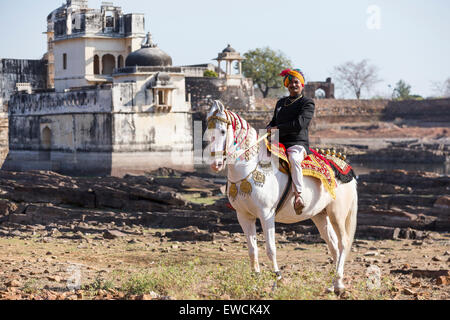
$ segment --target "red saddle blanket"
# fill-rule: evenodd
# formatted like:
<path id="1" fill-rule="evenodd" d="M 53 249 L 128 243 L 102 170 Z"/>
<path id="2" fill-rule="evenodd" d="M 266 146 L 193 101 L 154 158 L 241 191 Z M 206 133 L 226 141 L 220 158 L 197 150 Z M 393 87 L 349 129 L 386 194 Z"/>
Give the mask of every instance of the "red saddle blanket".
<path id="1" fill-rule="evenodd" d="M 336 196 L 335 190 L 337 186 L 335 175 L 330 163 L 329 164 L 328 160 L 314 150 L 310 149 L 310 154 L 305 158 L 301 164 L 304 177 L 305 176 L 311 176 L 316 178 L 320 180 L 326 189 L 335 200 Z M 269 152 L 270 152 L 288 164 L 289 164 L 288 156 L 284 145 L 280 143 L 279 145 L 271 144 L 266 138 L 266 146 Z"/>

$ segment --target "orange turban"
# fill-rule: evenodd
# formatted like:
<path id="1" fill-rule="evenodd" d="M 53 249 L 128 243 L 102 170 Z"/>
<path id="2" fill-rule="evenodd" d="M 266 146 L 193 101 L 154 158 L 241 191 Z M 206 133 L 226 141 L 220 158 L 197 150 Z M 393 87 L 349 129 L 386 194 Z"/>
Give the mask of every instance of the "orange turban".
<path id="1" fill-rule="evenodd" d="M 301 70 L 299 69 L 290 70 L 292 69 L 286 69 L 281 72 L 280 76 L 284 77 L 284 83 L 285 87 L 288 87 L 290 83 L 291 80 L 292 82 L 292 77 L 295 77 L 299 79 L 302 84 L 303 88 L 305 85 L 305 78 Z"/>

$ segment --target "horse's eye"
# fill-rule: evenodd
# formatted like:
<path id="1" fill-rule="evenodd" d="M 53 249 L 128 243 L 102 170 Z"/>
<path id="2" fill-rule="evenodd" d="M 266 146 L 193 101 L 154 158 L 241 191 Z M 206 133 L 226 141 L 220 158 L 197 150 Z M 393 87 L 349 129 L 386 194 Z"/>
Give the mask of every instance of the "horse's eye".
<path id="1" fill-rule="evenodd" d="M 221 134 L 224 135 L 226 134 L 226 131 L 225 130 L 221 130 Z"/>

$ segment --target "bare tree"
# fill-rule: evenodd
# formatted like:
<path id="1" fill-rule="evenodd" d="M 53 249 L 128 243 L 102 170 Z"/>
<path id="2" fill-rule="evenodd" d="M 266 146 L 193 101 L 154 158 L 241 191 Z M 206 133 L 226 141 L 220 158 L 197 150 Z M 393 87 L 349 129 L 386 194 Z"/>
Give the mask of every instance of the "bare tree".
<path id="1" fill-rule="evenodd" d="M 378 68 L 373 65 L 369 65 L 368 61 L 369 60 L 365 59 L 358 63 L 355 63 L 350 61 L 342 64 L 334 68 L 334 77 L 337 81 L 336 83 L 342 87 L 345 91 L 349 91 L 355 95 L 357 99 L 360 99 L 361 95 L 363 89 L 370 91 L 373 86 L 382 80 L 378 78 Z"/>
<path id="2" fill-rule="evenodd" d="M 450 78 L 447 78 L 445 81 L 441 82 L 432 82 L 432 88 L 437 97 L 441 97 L 443 98 L 450 97 Z"/>

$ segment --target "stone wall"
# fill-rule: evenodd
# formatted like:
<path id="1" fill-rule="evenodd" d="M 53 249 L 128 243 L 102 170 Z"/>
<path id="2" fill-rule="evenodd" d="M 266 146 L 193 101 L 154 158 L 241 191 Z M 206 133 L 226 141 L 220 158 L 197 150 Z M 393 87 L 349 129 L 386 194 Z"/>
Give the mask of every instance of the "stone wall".
<path id="1" fill-rule="evenodd" d="M 390 101 L 388 100 L 348 100 L 326 99 L 315 99 L 316 108 L 315 115 L 311 124 L 312 130 L 317 129 L 325 128 L 329 126 L 335 126 L 341 124 L 364 122 L 375 122 L 382 121 L 386 108 Z"/>
<path id="2" fill-rule="evenodd" d="M 353 116 L 368 116 L 381 115 L 384 111 L 390 100 L 348 100 L 326 99 L 315 99 L 316 111 L 316 117 L 332 117 L 334 116 L 339 117 L 346 116 L 344 117 Z"/>
<path id="3" fill-rule="evenodd" d="M 2 169 L 12 171 L 35 170 L 49 170 L 67 174 L 84 175 L 120 175 L 127 172 L 141 172 L 156 169 L 162 165 L 182 169 L 190 169 L 193 164 L 192 115 L 188 112 L 156 112 L 151 108 L 141 108 L 134 103 L 136 99 L 131 102 L 128 108 L 115 108 L 115 101 L 121 107 L 128 97 L 121 94 L 121 87 L 107 85 L 100 87 L 59 93 L 55 92 L 44 92 L 32 94 L 17 94 L 11 97 L 9 108 L 9 150 L 7 160 L 2 165 Z"/>
<path id="4" fill-rule="evenodd" d="M 343 123 L 366 122 L 380 121 L 384 117 L 384 113 L 389 101 L 387 100 L 347 100 L 325 99 L 315 99 L 315 115 L 311 124 L 312 129 L 326 125 Z M 263 102 L 265 111 L 248 111 L 239 113 L 256 128 L 264 128 L 269 123 L 273 116 L 273 110 L 276 103 L 276 99 L 270 99 L 267 101 Z"/>
<path id="5" fill-rule="evenodd" d="M 11 97 L 9 105 L 9 150 L 34 150 L 34 151 L 51 149 L 55 151 L 69 151 L 102 152 L 111 150 L 111 137 L 111 116 L 107 114 L 112 111 L 112 96 L 110 87 L 62 93 L 50 92 L 31 94 L 16 94 Z M 46 127 L 49 132 L 48 142 L 52 145 L 43 145 L 43 135 Z"/>
<path id="6" fill-rule="evenodd" d="M 401 119 L 421 121 L 432 122 L 440 122 L 447 126 L 450 122 L 450 98 L 443 99 L 412 100 L 400 101 L 392 101 L 386 106 L 383 119 L 387 121 L 394 120 L 398 118 Z"/>
<path id="7" fill-rule="evenodd" d="M 420 126 L 425 125 L 447 126 L 450 122 L 450 99 L 409 100 L 403 101 L 377 100 L 349 100 L 327 99 L 315 99 L 316 110 L 314 118 L 311 125 L 312 129 L 319 128 L 323 128 L 329 125 L 344 124 L 362 122 L 398 121 L 403 123 L 407 123 Z M 253 124 L 257 128 L 270 121 L 273 115 L 273 109 L 276 103 L 276 99 L 268 99 L 268 101 L 259 101 L 259 107 L 268 111 L 260 111 L 248 112 L 242 116 Z"/>
<path id="8" fill-rule="evenodd" d="M 87 89 L 63 93 L 51 92 L 45 92 L 33 94 L 18 94 L 14 95 L 10 98 L 9 109 L 10 116 L 31 116 L 68 113 L 93 113 L 110 112 L 112 109 L 112 97 L 110 85 L 93 89 Z"/>
<path id="9" fill-rule="evenodd" d="M 9 146 L 10 152 L 22 150 L 22 151 L 51 152 L 57 151 L 66 152 L 111 152 L 112 138 L 112 115 L 105 113 L 95 113 L 75 114 L 65 114 L 42 116 L 30 116 L 10 117 L 9 140 Z M 48 133 L 46 139 L 46 130 Z"/>
<path id="10" fill-rule="evenodd" d="M 250 110 L 254 109 L 255 98 L 254 95 L 253 80 L 244 78 L 240 79 L 233 79 L 233 85 L 230 85 L 230 79 L 222 78 L 190 77 L 186 77 L 186 90 L 187 94 L 190 94 L 192 109 L 194 111 L 201 111 L 209 108 L 213 101 L 214 100 L 221 100 L 226 107 L 232 110 Z"/>
<path id="11" fill-rule="evenodd" d="M 30 83 L 33 89 L 42 89 L 46 88 L 47 74 L 46 60 L 30 60 L 8 59 L 0 59 L 0 106 L 7 103 L 14 92 L 15 91 L 16 83 Z"/>
<path id="12" fill-rule="evenodd" d="M 414 125 L 447 126 L 450 121 L 450 99 L 407 100 L 403 101 L 379 100 L 345 100 L 323 99 L 315 100 L 316 105 L 315 124 L 321 124 L 365 122 L 394 121 Z"/>
<path id="13" fill-rule="evenodd" d="M 9 105 L 9 150 L 7 159 L 3 164 L 2 169 L 15 171 L 34 170 L 49 170 L 64 173 L 92 175 L 106 175 L 111 172 L 112 160 L 112 134 L 113 118 L 111 113 L 112 107 L 112 99 L 111 88 L 107 86 L 64 93 L 46 92 L 31 94 L 16 94 L 12 96 Z"/>

